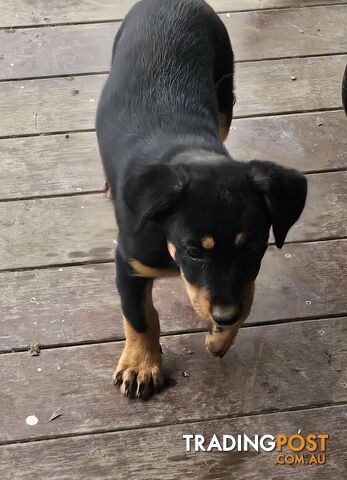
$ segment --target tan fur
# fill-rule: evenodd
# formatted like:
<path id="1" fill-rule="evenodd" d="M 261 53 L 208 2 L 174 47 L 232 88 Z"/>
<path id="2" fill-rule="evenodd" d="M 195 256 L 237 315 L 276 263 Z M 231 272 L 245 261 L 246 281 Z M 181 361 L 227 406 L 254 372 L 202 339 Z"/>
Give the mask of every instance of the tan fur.
<path id="1" fill-rule="evenodd" d="M 241 326 L 248 317 L 250 312 L 253 300 L 255 287 L 253 282 L 251 282 L 244 293 L 241 316 L 239 321 L 235 325 L 221 327 L 212 321 L 211 324 L 211 332 L 206 337 L 206 346 L 208 351 L 214 356 L 224 356 L 232 345 L 237 334 Z"/>
<path id="2" fill-rule="evenodd" d="M 240 232 L 236 235 L 235 239 L 234 244 L 238 247 L 243 245 L 245 241 L 245 234 L 244 232 Z"/>
<path id="3" fill-rule="evenodd" d="M 113 381 L 121 377 L 122 382 L 119 387 L 122 393 L 126 394 L 126 386 L 125 382 L 131 382 L 135 375 L 137 376 L 136 380 L 133 384 L 133 390 L 129 395 L 146 398 L 150 393 L 150 384 L 152 379 L 155 387 L 158 389 L 163 385 L 164 381 L 162 370 L 162 363 L 159 339 L 160 333 L 160 328 L 158 314 L 152 302 L 152 292 L 153 282 L 149 282 L 146 289 L 145 306 L 145 313 L 147 328 L 146 333 L 138 333 L 130 324 L 125 317 L 123 317 L 126 340 L 125 346 L 113 376 Z M 144 384 L 144 391 L 140 390 L 140 384 Z"/>
<path id="4" fill-rule="evenodd" d="M 228 116 L 222 113 L 219 113 L 218 117 L 219 123 L 218 134 L 220 141 L 225 142 L 228 136 L 230 128 L 231 120 Z"/>
<path id="5" fill-rule="evenodd" d="M 238 322 L 231 326 L 220 327 L 214 323 L 213 324 L 211 329 L 211 333 L 207 334 L 205 341 L 208 352 L 214 356 L 218 356 L 223 357 L 232 345 L 242 323 L 243 322 Z"/>
<path id="6" fill-rule="evenodd" d="M 212 320 L 210 309 L 210 295 L 208 291 L 204 289 L 196 287 L 187 281 L 182 273 L 182 278 L 184 282 L 186 289 L 192 305 L 197 314 L 204 320 Z"/>
<path id="7" fill-rule="evenodd" d="M 213 237 L 209 236 L 206 236 L 201 239 L 201 243 L 203 247 L 204 248 L 208 250 L 213 249 L 213 248 L 215 244 Z"/>
<path id="8" fill-rule="evenodd" d="M 185 285 L 189 297 L 192 305 L 197 314 L 202 318 L 206 320 L 211 320 L 210 307 L 210 296 L 207 290 L 201 289 L 189 283 L 186 279 L 182 273 L 181 275 Z M 168 249 L 171 256 L 175 261 L 176 247 L 170 242 L 168 242 Z"/>
<path id="9" fill-rule="evenodd" d="M 211 331 L 206 337 L 206 345 L 209 352 L 215 356 L 223 356 L 229 349 L 232 345 L 235 338 L 241 326 L 249 315 L 254 297 L 254 282 L 250 282 L 243 295 L 243 300 L 241 310 L 240 320 L 235 325 L 221 327 L 214 322 L 211 313 L 211 300 L 209 292 L 206 289 L 200 288 L 188 282 L 183 273 L 180 274 L 182 278 L 192 305 L 195 311 L 201 318 L 210 322 L 211 327 Z M 168 250 L 173 259 L 175 259 L 176 249 L 172 243 L 168 241 Z M 237 237 L 238 242 L 243 241 L 244 232 L 240 232 Z"/>
<path id="10" fill-rule="evenodd" d="M 170 254 L 170 255 L 173 259 L 174 261 L 175 259 L 176 251 L 176 247 L 170 242 L 167 243 L 168 247 L 168 250 Z"/>
<path id="11" fill-rule="evenodd" d="M 135 259 L 130 259 L 129 264 L 134 272 L 133 276 L 138 276 L 148 278 L 158 278 L 175 276 L 179 273 L 172 269 L 161 269 L 147 266 Z"/>
<path id="12" fill-rule="evenodd" d="M 105 194 L 108 199 L 112 199 L 112 191 L 110 186 L 107 181 L 106 183 L 105 181 L 105 185 L 104 190 Z"/>

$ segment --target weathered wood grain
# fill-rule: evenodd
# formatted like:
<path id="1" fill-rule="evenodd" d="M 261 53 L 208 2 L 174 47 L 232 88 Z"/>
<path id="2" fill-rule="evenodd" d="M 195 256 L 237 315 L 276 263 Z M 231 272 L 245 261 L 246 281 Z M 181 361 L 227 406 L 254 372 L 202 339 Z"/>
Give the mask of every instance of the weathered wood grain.
<path id="1" fill-rule="evenodd" d="M 338 53 L 346 53 L 347 49 L 346 40 L 343 29 L 336 29 L 336 23 L 347 24 L 347 5 L 314 8 L 250 12 L 228 15 L 224 14 L 220 15 L 228 30 L 237 61 L 257 59 Z M 0 30 L 1 53 L 4 57 L 1 61 L 0 79 L 7 79 L 61 75 L 71 75 L 79 73 L 104 72 L 109 70 L 113 40 L 121 22 L 119 22 L 102 24 L 61 26 L 60 27 L 10 30 Z M 46 62 L 41 62 L 43 56 Z"/>
<path id="2" fill-rule="evenodd" d="M 0 119 L 0 136 L 35 134 L 73 130 L 94 129 L 96 106 L 103 85 L 106 79 L 106 75 L 94 75 L 87 77 L 76 77 L 56 78 L 44 80 L 34 80 L 19 82 L 0 82 L 0 99 L 3 115 Z"/>
<path id="3" fill-rule="evenodd" d="M 243 63 L 236 66 L 236 88 L 237 102 L 235 108 L 235 117 L 242 117 L 316 110 L 341 107 L 341 81 L 347 59 L 347 55 L 267 61 L 257 63 Z M 0 102 L 3 114 L 0 118 L 0 136 L 6 136 L 93 129 L 96 106 L 106 75 L 99 75 L 43 79 L 0 83 Z M 291 80 L 292 75 L 296 75 L 296 81 Z"/>
<path id="4" fill-rule="evenodd" d="M 347 177 L 347 171 L 336 173 L 332 173 L 316 174 L 308 176 L 308 193 L 306 206 L 302 215 L 298 221 L 293 227 L 288 235 L 287 239 L 291 241 L 300 241 L 304 239 L 319 239 L 335 237 L 342 237 L 347 235 L 347 211 L 346 207 L 347 201 L 347 191 L 346 187 Z"/>
<path id="5" fill-rule="evenodd" d="M 0 18 L 0 27 L 8 27 L 38 25 L 46 25 L 64 23 L 92 22 L 110 20 L 121 20 L 137 0 L 85 0 L 78 2 L 75 0 L 51 0 L 48 5 L 45 0 L 8 0 L 6 7 Z M 218 12 L 227 12 L 258 9 L 311 6 L 323 4 L 344 4 L 346 0 L 208 0 L 208 3 Z"/>
<path id="6" fill-rule="evenodd" d="M 78 191 L 84 192 L 101 190 L 104 185 L 104 178 L 96 140 L 94 132 L 70 133 L 68 139 L 63 135 L 54 135 L 4 139 L 0 140 L 0 148 L 2 156 L 2 174 L 0 178 L 0 199 L 5 199 L 74 193 Z M 339 111 L 271 117 L 234 120 L 227 143 L 227 147 L 236 159 L 247 161 L 256 158 L 271 160 L 289 167 L 293 167 L 305 172 L 347 168 L 347 138 L 344 112 Z"/>
<path id="7" fill-rule="evenodd" d="M 116 232 L 112 203 L 102 194 L 28 200 L 12 202 L 0 202 L 0 270 L 93 261 L 109 260 L 113 258 L 114 243 Z M 346 182 L 347 172 L 332 172 L 328 173 L 309 175 L 309 191 L 307 205 L 302 216 L 290 232 L 287 241 L 301 241 L 325 239 L 346 236 Z"/>
<path id="8" fill-rule="evenodd" d="M 64 135 L 52 135 L 5 139 L 0 140 L 1 160 L 0 198 L 4 199 L 66 194 L 102 190 L 105 182 L 96 139 L 94 132 L 68 134 L 68 138 Z"/>
<path id="9" fill-rule="evenodd" d="M 0 355 L 0 377 L 2 388 L 2 407 L 0 413 L 1 429 L 0 438 L 3 443 L 45 437 L 110 430 L 120 430 L 153 425 L 174 424 L 179 422 L 205 420 L 219 417 L 284 410 L 290 405 L 292 409 L 336 404 L 346 400 L 347 368 L 345 342 L 347 331 L 346 318 L 336 319 L 242 329 L 232 350 L 221 360 L 211 359 L 205 350 L 203 334 L 180 335 L 162 338 L 165 368 L 168 375 L 178 383 L 147 402 L 130 401 L 115 390 L 110 378 L 113 366 L 122 348 L 122 343 L 63 348 L 41 351 L 40 357 L 30 357 L 30 352 Z M 27 426 L 25 421 L 28 415 L 35 415 L 40 420 L 35 427 Z M 55 410 L 60 407 L 62 416 L 52 422 L 47 421 Z M 183 377 L 182 371 L 187 371 L 190 377 Z M 195 353 L 186 354 L 190 348 Z"/>
<path id="10" fill-rule="evenodd" d="M 341 96 L 341 80 L 347 59 L 347 55 L 340 56 L 282 60 L 257 63 L 244 63 L 237 66 L 236 71 L 236 94 L 235 117 L 241 117 L 252 115 L 261 115 L 273 113 L 281 113 L 340 107 L 342 103 Z M 292 80 L 293 75 L 297 80 Z"/>
<path id="11" fill-rule="evenodd" d="M 232 125 L 230 133 L 226 143 L 227 148 L 236 159 L 247 161 L 254 158 L 270 160 L 305 172 L 343 168 L 347 167 L 347 149 L 346 120 L 344 112 L 327 112 L 306 114 L 244 119 L 235 120 Z"/>
<path id="12" fill-rule="evenodd" d="M 0 306 L 0 351 L 5 352 L 14 349 L 26 349 L 34 338 L 41 346 L 48 346 L 90 342 L 117 340 L 124 338 L 119 298 L 115 286 L 115 270 L 112 264 L 90 265 L 19 272 L 8 272 L 0 274 L 0 288 L 2 299 Z M 329 242 L 289 245 L 280 251 L 271 246 L 264 259 L 258 280 L 252 313 L 247 323 L 280 321 L 347 314 L 347 303 L 344 284 L 341 280 L 347 268 L 347 241 L 339 240 Z M 198 320 L 191 307 L 181 279 L 162 279 L 155 283 L 154 300 L 160 315 L 162 334 L 195 331 L 206 328 L 206 324 Z"/>
<path id="13" fill-rule="evenodd" d="M 36 480 L 40 478 L 48 478 L 52 480 L 64 480 L 68 478 L 76 480 L 112 480 L 126 478 L 161 480 L 169 480 L 181 478 L 232 480 L 257 480 L 261 479 L 278 480 L 325 480 L 328 476 L 337 480 L 345 480 L 345 452 L 347 448 L 346 428 L 347 418 L 346 406 L 337 406 L 301 411 L 252 416 L 155 428 L 60 439 L 47 442 L 39 441 L 26 444 L 3 446 L 1 452 L 0 476 L 5 479 L 10 478 L 18 480 Z M 246 434 L 252 439 L 256 436 L 283 434 L 289 436 L 298 432 L 298 425 L 302 430 L 302 435 L 326 433 L 330 436 L 327 442 L 327 460 L 324 466 L 314 465 L 310 467 L 306 465 L 276 465 L 278 451 L 257 453 L 251 449 L 247 452 L 193 452 L 187 452 L 183 435 L 203 435 L 206 441 L 206 447 L 215 433 L 221 442 L 224 435 Z M 289 453 L 289 449 L 284 449 L 284 453 Z"/>
<path id="14" fill-rule="evenodd" d="M 31 267 L 37 265 L 53 265 L 65 263 L 83 262 L 93 260 L 99 261 L 112 258 L 114 250 L 115 224 L 112 203 L 102 194 L 96 195 L 65 197 L 0 203 L 0 269 L 20 267 Z"/>

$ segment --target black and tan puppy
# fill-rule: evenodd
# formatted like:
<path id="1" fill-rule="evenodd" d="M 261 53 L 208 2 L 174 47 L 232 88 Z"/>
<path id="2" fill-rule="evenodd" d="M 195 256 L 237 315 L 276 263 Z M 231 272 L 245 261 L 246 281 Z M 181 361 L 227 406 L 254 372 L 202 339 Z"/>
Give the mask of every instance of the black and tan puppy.
<path id="1" fill-rule="evenodd" d="M 143 0 L 134 6 L 124 21 L 115 39 L 111 72 L 102 93 L 97 116 L 97 135 L 106 176 L 114 199 L 119 230 L 119 241 L 116 255 L 117 285 L 123 309 L 126 344 L 113 377 L 122 392 L 129 396 L 146 397 L 163 385 L 163 378 L 159 338 L 160 332 L 158 315 L 152 303 L 152 287 L 154 278 L 175 274 L 181 275 L 192 304 L 197 313 L 211 324 L 206 342 L 208 350 L 214 355 L 222 356 L 228 351 L 239 328 L 249 314 L 253 298 L 254 282 L 268 244 L 269 230 L 272 225 L 277 247 L 282 248 L 288 231 L 303 211 L 306 195 L 306 180 L 301 174 L 268 162 L 241 163 L 232 159 L 223 145 L 231 123 L 234 99 L 233 92 L 233 54 L 227 32 L 221 20 L 203 0 Z"/>

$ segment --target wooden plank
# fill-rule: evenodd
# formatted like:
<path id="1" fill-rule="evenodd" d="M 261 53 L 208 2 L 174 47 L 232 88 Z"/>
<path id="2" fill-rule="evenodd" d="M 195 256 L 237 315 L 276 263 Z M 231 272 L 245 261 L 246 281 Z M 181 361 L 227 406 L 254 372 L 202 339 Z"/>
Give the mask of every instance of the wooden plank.
<path id="1" fill-rule="evenodd" d="M 106 75 L 94 75 L 87 77 L 71 77 L 19 82 L 6 82 L 0 83 L 0 101 L 5 118 L 0 123 L 0 136 L 35 134 L 74 130 L 94 129 L 96 106 L 103 85 L 106 79 Z"/>
<path id="2" fill-rule="evenodd" d="M 48 478 L 52 480 L 75 479 L 91 479 L 114 480 L 117 471 L 117 478 L 126 478 L 171 480 L 175 478 L 188 478 L 194 472 L 194 478 L 228 480 L 232 479 L 245 480 L 267 479 L 272 480 L 290 480 L 297 479 L 324 480 L 328 477 L 337 480 L 344 480 L 345 453 L 347 448 L 346 428 L 347 416 L 346 406 L 337 406 L 294 412 L 290 412 L 216 420 L 149 429 L 59 439 L 47 442 L 43 441 L 1 447 L 1 457 L 0 474 L 2 478 L 14 478 L 18 480 L 36 480 L 40 478 Z M 221 442 L 224 434 L 233 435 L 244 434 L 253 439 L 255 435 L 285 435 L 289 436 L 298 432 L 298 425 L 302 430 L 302 435 L 326 433 L 330 436 L 327 442 L 327 461 L 324 466 L 288 465 L 276 465 L 278 451 L 256 453 L 251 449 L 247 452 L 193 452 L 187 452 L 183 435 L 204 435 L 207 445 L 215 433 Z"/>
<path id="3" fill-rule="evenodd" d="M 261 0 L 206 0 L 216 11 L 230 11 L 228 12 L 236 11 L 266 9 L 289 8 L 307 7 L 311 6 L 335 4 L 341 4 L 346 3 L 346 0 L 340 0 L 338 1 L 332 0 Z"/>
<path id="4" fill-rule="evenodd" d="M 235 54 L 236 61 L 240 61 L 279 57 L 291 57 L 307 55 L 318 55 L 330 53 L 346 53 L 346 43 L 343 28 L 336 28 L 337 25 L 347 22 L 347 5 L 335 5 L 310 8 L 275 10 L 239 13 L 235 14 L 222 14 L 221 17 L 229 33 Z"/>
<path id="5" fill-rule="evenodd" d="M 130 8 L 135 4 L 137 0 L 83 0 L 77 3 L 71 2 L 71 0 L 51 0 L 48 5 L 45 0 L 7 0 L 6 9 L 2 14 L 0 20 L 0 27 L 8 27 L 38 25 L 45 25 L 65 23 L 90 22 L 110 20 L 122 20 Z M 230 12 L 234 11 L 273 8 L 296 7 L 311 6 L 323 4 L 345 4 L 346 0 L 208 0 L 208 3 L 218 12 Z"/>
<path id="6" fill-rule="evenodd" d="M 2 273 L 0 277 L 0 289 L 3 299 L 0 305 L 0 351 L 5 352 L 14 349 L 26 349 L 33 340 L 44 346 L 116 340 L 124 338 L 119 298 L 116 291 L 114 264 L 107 264 Z M 347 314 L 347 303 L 344 283 L 340 281 L 347 268 L 347 241 L 339 240 L 330 242 L 287 245 L 280 251 L 271 246 L 266 255 L 258 278 L 254 305 L 248 323 L 280 321 Z M 194 315 L 181 280 L 177 278 L 160 280 L 155 283 L 154 300 L 160 316 L 162 334 L 196 331 L 207 327 Z"/>
<path id="7" fill-rule="evenodd" d="M 337 173 L 328 173 L 313 175 L 308 177 L 308 190 L 307 203 L 303 213 L 299 220 L 293 227 L 286 240 L 295 241 L 342 237 L 347 235 L 347 208 L 346 210 L 347 194 L 346 186 L 347 178 L 347 171 Z"/>
<path id="8" fill-rule="evenodd" d="M 1 50 L 4 58 L 1 62 L 2 69 L 0 79 L 13 78 L 38 77 L 42 76 L 98 72 L 108 72 L 111 62 L 111 53 L 114 37 L 120 26 L 120 22 L 116 23 L 63 26 L 51 28 L 44 27 L 32 29 L 6 30 L 0 31 L 0 40 Z M 48 61 L 42 62 L 42 56 Z"/>
<path id="9" fill-rule="evenodd" d="M 267 61 L 257 63 L 243 63 L 237 65 L 236 78 L 236 88 L 237 102 L 235 108 L 235 117 L 242 117 L 315 110 L 340 108 L 342 103 L 340 94 L 342 77 L 347 59 L 347 55 Z M 19 82 L 0 82 L 0 102 L 3 114 L 0 118 L 0 136 L 24 135 L 75 130 L 94 129 L 95 107 L 107 75 L 93 75 L 89 76 L 42 79 Z M 297 81 L 290 80 L 292 75 L 296 75 Z"/>
<path id="10" fill-rule="evenodd" d="M 260 115 L 295 112 L 340 107 L 342 103 L 341 96 L 341 80 L 347 59 L 347 55 L 340 56 L 282 60 L 257 63 L 244 63 L 237 66 L 236 73 L 236 95 L 235 116 L 241 117 L 253 115 Z M 290 80 L 295 75 L 296 81 Z M 331 88 L 335 90 L 333 94 Z"/>
<path id="11" fill-rule="evenodd" d="M 38 357 L 31 357 L 29 352 L 0 355 L 0 376 L 2 388 L 1 423 L 0 442 L 9 442 L 97 431 L 129 429 L 152 425 L 170 424 L 224 417 L 285 410 L 290 404 L 291 409 L 300 409 L 312 406 L 323 406 L 344 402 L 346 398 L 347 371 L 345 341 L 347 330 L 346 318 L 257 327 L 242 330 L 232 351 L 221 360 L 211 359 L 205 351 L 204 334 L 181 335 L 162 338 L 166 374 L 176 382 L 175 386 L 164 391 L 148 402 L 130 401 L 115 390 L 110 378 L 114 363 L 123 347 L 122 343 L 93 345 L 46 350 Z M 24 423 L 29 415 L 35 415 L 39 421 L 34 428 Z M 62 417 L 52 422 L 47 421 L 55 410 L 61 406 Z M 182 371 L 188 372 L 190 377 L 183 377 Z M 194 354 L 186 354 L 189 348 Z"/>
<path id="12" fill-rule="evenodd" d="M 64 263 L 85 262 L 93 260 L 100 261 L 113 258 L 115 233 L 115 224 L 112 203 L 101 194 L 96 195 L 65 197 L 0 203 L 0 247 L 1 269 L 21 267 L 32 267 L 36 265 L 54 265 Z"/>
<path id="13" fill-rule="evenodd" d="M 237 61 L 257 59 L 338 53 L 346 53 L 347 49 L 343 28 L 335 29 L 338 23 L 347 24 L 347 5 L 299 9 L 252 12 L 228 15 L 221 15 L 230 35 Z M 0 31 L 0 44 L 3 57 L 0 79 L 7 79 L 61 75 L 71 75 L 79 73 L 104 72 L 109 70 L 112 46 L 115 34 L 119 27 L 120 23 L 63 26 L 52 28 L 45 27 L 32 29 L 4 30 Z M 47 61 L 42 62 L 43 56 Z"/>
<path id="14" fill-rule="evenodd" d="M 254 158 L 270 160 L 281 164 L 285 166 L 292 167 L 304 172 L 346 168 L 347 164 L 347 146 L 346 123 L 344 112 L 328 112 L 258 118 L 243 119 L 235 120 L 232 125 L 231 131 L 226 143 L 227 148 L 236 159 L 247 161 Z"/>
<path id="15" fill-rule="evenodd" d="M 67 140 L 64 135 L 55 135 L 4 139 L 0 140 L 0 149 L 2 153 L 2 175 L 0 179 L 0 199 L 22 198 L 38 196 L 66 194 L 81 191 L 85 192 L 101 190 L 105 184 L 95 135 L 92 131 L 82 133 L 70 133 Z M 234 120 L 231 133 L 227 141 L 227 146 L 235 158 L 246 161 L 257 158 L 275 161 L 285 166 L 294 167 L 304 172 L 340 169 L 347 167 L 347 142 L 344 112 L 340 111 L 271 117 Z"/>
<path id="16" fill-rule="evenodd" d="M 0 270 L 94 261 L 109 260 L 113 258 L 114 240 L 116 236 L 112 203 L 101 194 L 91 195 L 41 199 L 10 202 L 0 202 Z M 309 189 L 307 205 L 302 216 L 290 232 L 287 241 L 299 241 L 316 240 L 346 236 L 346 182 L 347 172 L 333 172 L 309 176 Z"/>
<path id="17" fill-rule="evenodd" d="M 75 133 L 68 135 L 52 135 L 6 139 L 0 141 L 2 163 L 0 197 L 4 199 L 67 194 L 81 192 L 103 190 L 105 180 L 97 146 L 96 136 L 92 131 L 84 133 Z"/>

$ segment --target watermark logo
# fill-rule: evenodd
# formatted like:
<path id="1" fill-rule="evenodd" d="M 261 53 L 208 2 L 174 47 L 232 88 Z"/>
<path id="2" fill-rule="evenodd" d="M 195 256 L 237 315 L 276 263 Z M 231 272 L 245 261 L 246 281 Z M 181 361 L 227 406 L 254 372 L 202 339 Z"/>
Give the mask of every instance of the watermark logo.
<path id="1" fill-rule="evenodd" d="M 276 457 L 276 463 L 280 465 L 303 464 L 326 464 L 326 453 L 328 434 L 312 434 L 304 435 L 297 433 L 298 434 L 286 435 L 282 434 L 274 435 L 269 434 L 265 435 L 256 435 L 250 437 L 245 434 L 234 435 L 224 435 L 219 437 L 215 434 L 210 438 L 206 438 L 202 435 L 184 434 L 185 448 L 187 452 L 196 451 L 213 452 L 211 451 L 229 452 L 233 451 L 244 452 L 252 451 L 259 452 L 277 452 Z"/>

